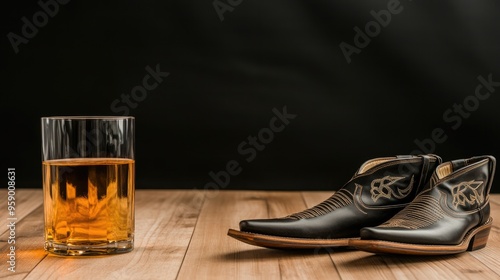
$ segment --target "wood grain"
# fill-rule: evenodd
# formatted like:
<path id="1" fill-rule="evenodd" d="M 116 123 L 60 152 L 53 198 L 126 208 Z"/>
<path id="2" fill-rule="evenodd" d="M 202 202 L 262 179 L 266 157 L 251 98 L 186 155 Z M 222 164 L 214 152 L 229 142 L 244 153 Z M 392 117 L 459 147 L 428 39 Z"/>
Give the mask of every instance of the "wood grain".
<path id="1" fill-rule="evenodd" d="M 136 230 L 135 247 L 132 253 L 101 257 L 61 257 L 49 255 L 43 261 L 43 265 L 39 265 L 30 273 L 26 279 L 52 279 L 62 277 L 72 279 L 174 279 L 181 265 L 199 214 L 203 200 L 202 193 L 193 191 L 138 191 L 136 197 Z"/>
<path id="2" fill-rule="evenodd" d="M 288 251 L 269 249 L 252 246 L 235 240 L 226 235 L 228 228 L 237 228 L 239 221 L 244 219 L 281 217 L 304 209 L 305 207 L 302 196 L 299 192 L 251 192 L 227 191 L 207 200 L 202 211 L 182 268 L 179 274 L 179 279 L 221 279 L 222 275 L 226 279 L 300 279 L 308 278 L 315 279 L 334 279 L 337 274 L 331 261 L 327 256 L 316 255 L 314 251 Z"/>
<path id="3" fill-rule="evenodd" d="M 15 212 L 15 217 L 20 221 L 34 210 L 43 204 L 43 200 L 42 193 L 40 189 L 17 189 L 15 196 L 16 207 Z M 2 188 L 0 198 L 0 221 L 6 221 L 9 216 L 7 209 L 7 190 Z M 7 231 L 7 227 L 0 227 L 0 235 L 3 235 Z M 42 213 L 44 208 L 41 208 Z"/>
<path id="4" fill-rule="evenodd" d="M 0 239 L 1 265 L 0 278 L 19 279 L 24 279 L 33 269 L 40 262 L 45 258 L 46 254 L 43 248 L 43 198 L 41 189 L 17 189 L 15 197 L 16 204 L 15 217 L 17 218 L 15 232 L 15 244 L 8 244 L 8 238 L 9 234 L 7 231 L 8 217 L 6 196 L 2 196 L 0 215 L 0 221 L 2 222 Z M 7 258 L 6 254 L 10 252 L 10 246 L 15 246 L 16 262 L 15 272 L 11 272 L 7 270 Z"/>
<path id="5" fill-rule="evenodd" d="M 482 249 L 457 255 L 429 257 L 378 255 L 355 250 L 351 248 L 311 250 L 276 250 L 252 246 L 227 236 L 227 229 L 232 228 L 237 229 L 239 221 L 245 219 L 282 217 L 311 207 L 331 196 L 333 192 L 224 191 L 207 193 L 193 190 L 136 190 L 136 234 L 134 251 L 125 254 L 97 257 L 60 257 L 49 255 L 43 250 L 43 210 L 42 191 L 38 189 L 22 189 L 17 191 L 16 228 L 16 273 L 7 271 L 6 261 L 8 249 L 7 239 L 8 235 L 7 227 L 2 226 L 0 237 L 0 278 L 11 279 L 371 279 L 500 279 L 500 194 L 491 195 L 491 215 L 494 220 L 487 246 Z M 7 224 L 7 213 L 3 209 L 0 213 L 0 221 Z M 6 210 L 6 200 L 2 198 L 1 207 Z"/>

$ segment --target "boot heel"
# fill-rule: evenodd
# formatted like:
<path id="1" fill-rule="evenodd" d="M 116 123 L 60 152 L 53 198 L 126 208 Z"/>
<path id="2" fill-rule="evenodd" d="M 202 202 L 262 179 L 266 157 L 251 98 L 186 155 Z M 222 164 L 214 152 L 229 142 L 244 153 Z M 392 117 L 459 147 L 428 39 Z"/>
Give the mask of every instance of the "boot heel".
<path id="1" fill-rule="evenodd" d="M 491 223 L 486 224 L 488 225 L 481 226 L 485 228 L 483 228 L 474 235 L 471 239 L 468 246 L 467 251 L 472 251 L 480 249 L 485 247 L 486 246 L 489 235 L 491 228 Z"/>

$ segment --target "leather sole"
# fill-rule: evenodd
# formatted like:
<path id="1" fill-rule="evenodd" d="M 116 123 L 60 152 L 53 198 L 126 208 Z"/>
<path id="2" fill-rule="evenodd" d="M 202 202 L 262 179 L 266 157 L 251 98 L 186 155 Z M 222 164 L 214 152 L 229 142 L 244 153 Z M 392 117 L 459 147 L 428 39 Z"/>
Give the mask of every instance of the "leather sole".
<path id="1" fill-rule="evenodd" d="M 267 248 L 282 249 L 307 249 L 331 247 L 345 247 L 349 246 L 349 242 L 355 238 L 331 239 L 316 239 L 298 238 L 290 237 L 272 236 L 253 233 L 239 231 L 233 229 L 229 229 L 227 234 L 231 237 L 248 244 Z"/>
<path id="2" fill-rule="evenodd" d="M 487 242 L 492 224 L 492 218 L 490 218 L 485 224 L 471 230 L 464 238 L 461 243 L 454 245 L 430 245 L 420 244 L 402 243 L 380 240 L 351 240 L 348 245 L 360 250 L 374 253 L 391 254 L 420 255 L 444 255 L 461 253 L 467 251 L 474 251 L 485 247 Z"/>

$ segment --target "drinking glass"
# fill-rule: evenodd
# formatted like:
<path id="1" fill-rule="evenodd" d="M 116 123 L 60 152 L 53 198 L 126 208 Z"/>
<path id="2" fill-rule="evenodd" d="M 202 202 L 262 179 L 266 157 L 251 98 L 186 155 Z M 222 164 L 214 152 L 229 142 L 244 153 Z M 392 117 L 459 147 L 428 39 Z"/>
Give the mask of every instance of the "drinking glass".
<path id="1" fill-rule="evenodd" d="M 44 225 L 45 250 L 51 253 L 61 255 L 97 255 L 123 253 L 133 250 L 135 220 L 134 213 L 135 174 L 134 145 L 135 117 L 126 116 L 54 116 L 41 118 L 42 148 L 42 169 L 44 204 Z"/>

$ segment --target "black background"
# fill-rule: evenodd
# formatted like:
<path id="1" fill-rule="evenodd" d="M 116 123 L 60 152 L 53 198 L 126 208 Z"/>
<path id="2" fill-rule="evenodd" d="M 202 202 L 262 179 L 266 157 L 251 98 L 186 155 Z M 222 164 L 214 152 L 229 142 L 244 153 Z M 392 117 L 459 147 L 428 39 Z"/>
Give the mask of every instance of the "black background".
<path id="1" fill-rule="evenodd" d="M 25 44 L 20 44 L 17 55 L 7 37 L 10 32 L 22 36 L 23 16 L 33 23 L 33 15 L 42 9 L 36 1 L 8 1 L 2 9 L 1 111 L 3 122 L 2 166 L 16 168 L 18 187 L 41 188 L 40 117 L 55 115 L 121 115 L 110 104 L 141 84 L 149 66 L 171 74 L 128 113 L 136 118 L 137 188 L 202 188 L 212 180 L 208 173 L 222 171 L 230 160 L 237 160 L 242 166 L 241 174 L 231 177 L 227 189 L 306 190 L 335 190 L 342 186 L 363 162 L 374 157 L 407 154 L 419 149 L 415 141 L 430 138 L 435 128 L 444 129 L 447 139 L 428 149 L 448 160 L 486 154 L 499 156 L 500 86 L 465 117 L 446 119 L 442 116 L 456 104 L 473 99 L 479 75 L 500 82 L 500 1 L 400 1 L 400 13 L 392 15 L 390 22 L 348 63 L 339 45 L 343 42 L 354 46 L 355 27 L 361 28 L 374 19 L 370 12 L 387 9 L 388 1 L 232 1 L 233 7 L 219 16 L 212 1 L 116 1 L 110 4 L 74 0 L 59 6 L 59 11 Z M 237 149 L 239 144 L 268 126 L 275 108 L 281 111 L 285 105 L 289 113 L 298 115 L 250 162 Z"/>

